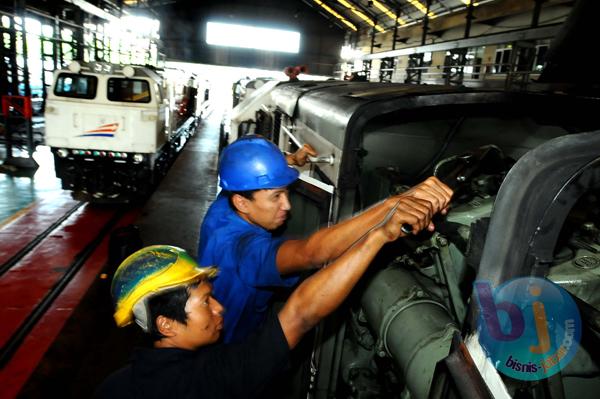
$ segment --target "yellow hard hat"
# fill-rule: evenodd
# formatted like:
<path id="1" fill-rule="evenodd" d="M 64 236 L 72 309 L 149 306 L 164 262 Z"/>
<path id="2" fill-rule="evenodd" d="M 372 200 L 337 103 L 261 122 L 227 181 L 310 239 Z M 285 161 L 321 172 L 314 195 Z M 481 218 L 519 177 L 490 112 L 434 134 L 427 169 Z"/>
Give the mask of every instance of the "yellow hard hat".
<path id="1" fill-rule="evenodd" d="M 144 331 L 148 331 L 149 325 L 146 303 L 149 298 L 163 291 L 191 283 L 197 280 L 214 278 L 218 270 L 214 267 L 200 267 L 186 251 L 177 247 L 165 245 L 154 245 L 142 249 L 132 254 L 122 262 L 116 271 L 111 284 L 111 293 L 115 306 L 114 320 L 119 327 L 126 326 L 134 320 Z"/>

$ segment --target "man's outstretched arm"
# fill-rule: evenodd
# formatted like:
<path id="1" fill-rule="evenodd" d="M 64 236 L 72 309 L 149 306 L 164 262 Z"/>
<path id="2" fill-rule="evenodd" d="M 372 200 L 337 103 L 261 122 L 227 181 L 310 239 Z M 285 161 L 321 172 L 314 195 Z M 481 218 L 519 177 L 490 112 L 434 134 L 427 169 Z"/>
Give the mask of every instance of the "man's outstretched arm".
<path id="1" fill-rule="evenodd" d="M 276 261 L 278 270 L 282 275 L 320 266 L 337 258 L 362 236 L 383 220 L 386 214 L 397 204 L 402 208 L 404 203 L 398 201 L 403 198 L 414 198 L 424 200 L 412 205 L 427 213 L 429 218 L 439 212 L 446 212 L 453 191 L 435 177 L 431 177 L 406 192 L 389 198 L 382 202 L 366 210 L 360 214 L 330 227 L 321 229 L 306 239 L 300 240 L 289 240 L 283 243 L 277 253 Z M 433 231 L 434 226 L 430 223 L 425 227 Z"/>
<path id="2" fill-rule="evenodd" d="M 413 226 L 414 231 L 420 231 L 429 225 L 431 216 L 424 200 L 407 197 L 399 199 L 402 203 L 386 223 L 370 232 L 365 237 L 336 260 L 307 279 L 294 291 L 278 315 L 284 333 L 290 348 L 294 348 L 303 335 L 342 303 L 362 276 L 375 256 L 383 245 L 405 235 L 401 231 L 401 225 L 407 223 Z"/>

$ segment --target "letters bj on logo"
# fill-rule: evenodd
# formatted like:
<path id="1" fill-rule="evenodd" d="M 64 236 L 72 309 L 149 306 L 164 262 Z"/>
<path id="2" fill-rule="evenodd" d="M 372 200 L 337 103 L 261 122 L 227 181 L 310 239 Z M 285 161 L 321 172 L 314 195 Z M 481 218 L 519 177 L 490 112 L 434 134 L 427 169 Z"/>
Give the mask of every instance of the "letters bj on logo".
<path id="1" fill-rule="evenodd" d="M 532 381 L 546 378 L 556 373 L 565 367 L 577 352 L 581 335 L 581 320 L 576 304 L 564 289 L 546 279 L 531 277 L 524 277 L 511 280 L 498 287 L 493 291 L 490 283 L 486 281 L 475 281 L 474 288 L 480 309 L 479 328 L 480 342 L 497 369 L 506 375 L 516 379 Z"/>

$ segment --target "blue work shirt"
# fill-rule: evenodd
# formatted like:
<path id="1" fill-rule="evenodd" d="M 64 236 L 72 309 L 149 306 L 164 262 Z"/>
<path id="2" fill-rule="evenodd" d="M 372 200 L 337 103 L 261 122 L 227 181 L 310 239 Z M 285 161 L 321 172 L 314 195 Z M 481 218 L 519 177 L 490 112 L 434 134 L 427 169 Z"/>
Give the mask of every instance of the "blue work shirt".
<path id="1" fill-rule="evenodd" d="M 241 341 L 257 329 L 265 319 L 270 300 L 276 287 L 291 287 L 297 282 L 298 276 L 282 277 L 276 267 L 276 253 L 285 239 L 280 237 L 274 237 L 270 232 L 259 226 L 251 224 L 240 217 L 230 206 L 226 195 L 220 194 L 208 210 L 201 227 L 198 254 L 198 263 L 202 266 L 216 265 L 220 271 L 213 283 L 213 296 L 225 307 L 223 337 L 225 343 Z"/>

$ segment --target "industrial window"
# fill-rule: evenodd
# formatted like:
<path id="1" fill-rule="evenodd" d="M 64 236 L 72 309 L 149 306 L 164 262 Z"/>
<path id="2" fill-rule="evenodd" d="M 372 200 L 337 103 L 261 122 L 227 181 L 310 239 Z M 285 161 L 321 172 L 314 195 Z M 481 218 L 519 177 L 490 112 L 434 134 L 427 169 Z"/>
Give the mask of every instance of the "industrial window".
<path id="1" fill-rule="evenodd" d="M 466 56 L 466 65 L 464 69 L 464 74 L 471 74 L 471 79 L 479 79 L 482 66 L 482 61 L 483 57 L 484 47 L 476 47 L 474 48 L 468 48 Z"/>
<path id="2" fill-rule="evenodd" d="M 79 74 L 62 73 L 58 76 L 54 91 L 55 96 L 90 99 L 96 98 L 97 79 L 95 76 Z"/>
<path id="3" fill-rule="evenodd" d="M 149 84 L 147 81 L 138 79 L 110 78 L 108 80 L 108 89 L 107 96 L 110 101 L 112 101 L 142 103 L 148 103 L 151 101 Z"/>
<path id="4" fill-rule="evenodd" d="M 543 69 L 546 59 L 547 52 L 549 48 L 549 44 L 540 44 L 536 46 L 536 52 L 533 70 L 537 72 L 541 72 Z"/>
<path id="5" fill-rule="evenodd" d="M 510 61 L 512 46 L 508 44 L 506 47 L 498 48 L 496 51 L 494 69 L 494 73 L 505 73 L 509 72 L 511 68 Z"/>
<path id="6" fill-rule="evenodd" d="M 234 47 L 292 53 L 298 53 L 300 44 L 300 33 L 291 31 L 233 24 L 224 23 L 208 22 L 207 27 L 206 42 L 211 45 Z"/>

